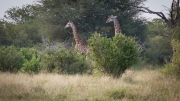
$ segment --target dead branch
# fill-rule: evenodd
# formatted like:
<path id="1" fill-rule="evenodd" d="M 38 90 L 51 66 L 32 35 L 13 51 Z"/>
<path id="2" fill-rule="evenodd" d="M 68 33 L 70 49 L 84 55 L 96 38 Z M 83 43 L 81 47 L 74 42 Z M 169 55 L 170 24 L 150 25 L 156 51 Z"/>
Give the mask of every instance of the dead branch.
<path id="1" fill-rule="evenodd" d="M 172 0 L 172 3 L 170 11 L 170 20 L 166 18 L 166 17 L 162 12 L 158 12 L 150 10 L 148 7 L 138 6 L 134 6 L 140 10 L 138 11 L 141 11 L 145 13 L 155 14 L 161 18 L 166 22 L 169 27 L 173 28 L 177 26 L 177 20 L 178 20 L 180 16 L 179 15 L 180 11 L 179 8 L 180 10 L 179 2 L 180 4 L 179 0 Z"/>
<path id="2" fill-rule="evenodd" d="M 140 7 L 136 7 L 141 9 L 139 10 L 145 13 L 155 14 L 162 18 L 167 24 L 169 22 L 165 15 L 161 12 L 157 12 L 153 11 L 146 7 L 138 6 Z"/>

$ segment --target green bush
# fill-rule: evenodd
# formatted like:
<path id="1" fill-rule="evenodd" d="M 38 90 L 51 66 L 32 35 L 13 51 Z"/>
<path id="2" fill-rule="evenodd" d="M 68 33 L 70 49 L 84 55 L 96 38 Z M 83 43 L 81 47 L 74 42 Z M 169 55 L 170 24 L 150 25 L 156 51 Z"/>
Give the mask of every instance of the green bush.
<path id="1" fill-rule="evenodd" d="M 39 53 L 37 52 L 39 51 L 32 48 L 18 48 L 13 46 L 9 46 L 7 47 L 3 46 L 1 47 L 0 48 L 0 71 L 7 72 L 16 72 L 21 71 L 31 73 L 36 73 L 40 71 L 41 69 L 41 58 Z"/>
<path id="2" fill-rule="evenodd" d="M 24 61 L 23 65 L 21 69 L 21 71 L 31 73 L 37 73 L 41 70 L 42 66 L 41 61 L 41 57 L 38 51 L 38 50 L 31 48 L 21 48 L 20 51 L 23 55 Z"/>
<path id="3" fill-rule="evenodd" d="M 153 37 L 148 39 L 147 45 L 148 47 L 146 49 L 144 54 L 147 59 L 146 62 L 154 65 L 156 64 L 160 64 L 159 65 L 166 63 L 167 61 L 168 63 L 169 57 L 170 56 L 172 52 L 172 48 L 170 44 L 170 41 L 168 39 L 161 36 L 157 36 L 157 35 Z"/>
<path id="4" fill-rule="evenodd" d="M 86 73 L 90 73 L 91 71 L 90 65 L 86 62 L 86 60 L 85 56 L 78 54 L 73 50 L 68 50 L 62 47 L 59 47 L 58 50 L 50 50 L 52 49 L 47 50 L 45 54 L 44 53 L 43 62 L 43 67 L 45 67 L 46 71 L 50 72 L 54 72 L 66 74 L 77 74 L 77 73 L 81 74 Z"/>
<path id="5" fill-rule="evenodd" d="M 97 68 L 103 72 L 113 76 L 113 77 L 117 77 L 121 76 L 121 74 L 125 72 L 125 70 L 138 61 L 138 54 L 136 44 L 134 39 L 130 37 L 127 37 L 122 34 L 117 35 L 111 39 L 110 38 L 102 37 L 97 33 L 95 33 L 88 41 L 90 45 L 91 57 L 90 55 L 91 59 L 95 62 Z"/>
<path id="6" fill-rule="evenodd" d="M 19 49 L 13 46 L 7 46 L 9 47 L 1 46 L 0 49 L 0 71 L 7 72 L 7 71 L 10 72 L 15 72 L 19 71 L 23 64 L 24 60 L 22 55 L 19 51 Z"/>
<path id="7" fill-rule="evenodd" d="M 172 58 L 172 62 L 165 65 L 165 68 L 161 71 L 164 73 L 168 75 L 173 75 L 179 77 L 180 77 L 180 42 L 175 40 L 172 40 L 172 46 L 175 51 L 174 52 Z"/>

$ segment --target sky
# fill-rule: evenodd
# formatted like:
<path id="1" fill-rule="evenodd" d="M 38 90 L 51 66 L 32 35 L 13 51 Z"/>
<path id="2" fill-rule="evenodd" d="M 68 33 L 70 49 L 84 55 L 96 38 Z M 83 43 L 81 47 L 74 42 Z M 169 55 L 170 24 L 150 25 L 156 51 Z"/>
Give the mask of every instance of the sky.
<path id="1" fill-rule="evenodd" d="M 171 6 L 172 0 L 147 0 L 145 3 L 145 7 L 148 7 L 150 10 L 158 12 L 162 12 L 166 15 L 164 16 L 168 16 L 169 11 L 167 10 L 169 10 Z M 143 16 L 150 19 L 157 18 L 161 18 L 155 14 L 150 14 L 147 13 L 142 15 Z"/>
<path id="2" fill-rule="evenodd" d="M 10 8 L 18 6 L 18 7 L 22 7 L 22 5 L 31 4 L 36 2 L 34 1 L 38 1 L 36 0 L 0 0 L 0 19 L 2 19 L 5 14 L 5 10 L 6 11 Z M 167 11 L 168 9 L 166 7 L 170 8 L 171 6 L 171 4 L 172 0 L 147 0 L 147 2 L 145 2 L 145 7 L 150 7 L 148 8 L 154 11 L 161 12 L 162 12 L 167 16 L 168 11 Z M 157 15 L 153 14 L 142 14 L 142 16 L 148 18 L 148 19 L 159 18 Z"/>
<path id="3" fill-rule="evenodd" d="M 22 7 L 23 5 L 35 3 L 33 2 L 37 0 L 0 0 L 0 19 L 2 19 L 5 14 L 5 10 L 6 11 L 10 8 L 18 6 L 18 7 Z"/>

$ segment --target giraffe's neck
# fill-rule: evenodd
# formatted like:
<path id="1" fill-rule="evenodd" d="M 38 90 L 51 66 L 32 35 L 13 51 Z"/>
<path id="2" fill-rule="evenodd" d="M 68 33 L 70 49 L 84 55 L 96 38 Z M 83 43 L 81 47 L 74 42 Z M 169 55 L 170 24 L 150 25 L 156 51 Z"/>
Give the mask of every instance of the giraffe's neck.
<path id="1" fill-rule="evenodd" d="M 72 27 L 73 34 L 75 41 L 76 45 L 75 43 L 75 47 L 79 52 L 77 53 L 79 53 L 83 54 L 81 53 L 86 54 L 87 57 L 90 53 L 89 48 L 89 46 L 86 40 L 81 37 L 77 32 L 77 30 L 74 24 L 72 23 L 70 23 L 71 29 Z"/>
<path id="2" fill-rule="evenodd" d="M 81 53 L 86 53 L 84 54 L 88 55 L 91 53 L 89 51 L 89 47 L 87 41 L 82 38 L 77 32 L 77 30 L 74 24 L 71 25 L 73 31 L 73 35 L 76 43 L 75 48 L 77 48 L 80 52 Z"/>
<path id="3" fill-rule="evenodd" d="M 74 24 L 73 23 L 71 27 L 72 27 L 73 34 L 76 44 L 78 44 L 78 40 L 80 39 L 80 36 L 79 36 L 76 28 Z"/>
<path id="4" fill-rule="evenodd" d="M 120 33 L 121 33 L 120 23 L 119 22 L 117 18 L 114 20 L 115 35 L 116 35 Z"/>

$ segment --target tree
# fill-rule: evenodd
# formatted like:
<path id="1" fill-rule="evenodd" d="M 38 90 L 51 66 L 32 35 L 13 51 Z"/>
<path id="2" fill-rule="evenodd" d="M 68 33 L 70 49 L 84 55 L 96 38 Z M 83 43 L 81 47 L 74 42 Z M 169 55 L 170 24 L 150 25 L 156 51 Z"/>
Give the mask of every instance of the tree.
<path id="1" fill-rule="evenodd" d="M 22 8 L 18 7 L 14 7 L 7 10 L 5 15 L 5 19 L 2 20 L 5 22 L 3 22 L 6 26 L 7 27 L 3 29 L 3 39 L 6 40 L 6 43 L 4 42 L 1 43 L 1 45 L 7 45 L 5 46 L 12 45 L 22 47 L 30 47 L 34 46 L 34 45 L 42 42 L 41 39 L 42 37 L 40 31 L 40 25 L 39 20 L 38 20 L 40 16 L 39 16 L 40 14 L 36 13 L 39 11 L 37 10 L 39 6 L 37 5 L 24 5 Z"/>
<path id="2" fill-rule="evenodd" d="M 146 34 L 147 38 L 145 42 L 146 44 L 146 48 L 144 54 L 147 59 L 147 62 L 153 64 L 162 64 L 166 63 L 170 61 L 170 57 L 172 56 L 171 37 L 171 33 L 172 33 L 170 29 L 166 27 L 166 23 L 161 19 L 153 19 L 152 21 L 147 23 L 147 29 Z"/>
<path id="3" fill-rule="evenodd" d="M 153 11 L 146 7 L 140 6 L 136 6 L 139 10 L 140 11 L 147 13 L 154 14 L 158 15 L 158 16 L 166 22 L 169 27 L 174 28 L 179 24 L 176 23 L 178 23 L 177 19 L 178 20 L 180 16 L 179 13 L 180 15 L 180 9 L 179 11 L 180 5 L 178 4 L 180 4 L 179 0 L 172 0 L 172 2 L 170 10 L 170 19 L 169 19 L 161 12 L 159 12 Z"/>
<path id="4" fill-rule="evenodd" d="M 159 17 L 165 21 L 169 28 L 171 28 L 173 31 L 171 35 L 171 40 L 175 39 L 174 38 L 174 36 L 180 36 L 176 34 L 179 32 L 175 32 L 175 28 L 179 26 L 179 22 L 180 12 L 179 8 L 180 10 L 180 5 L 178 4 L 180 4 L 179 0 L 172 0 L 172 2 L 169 14 L 171 16 L 168 18 L 161 12 L 159 12 L 153 11 L 146 7 L 140 6 L 134 6 L 138 8 L 136 9 L 140 9 L 138 10 L 146 13 L 155 14 L 159 16 Z M 174 47 L 173 49 L 172 47 L 174 53 L 175 50 Z M 176 40 L 178 37 L 175 37 Z M 179 38 L 178 40 L 180 40 Z"/>
<path id="5" fill-rule="evenodd" d="M 30 22 L 34 19 L 38 17 L 39 13 L 38 11 L 39 5 L 33 5 L 27 4 L 29 5 L 24 5 L 20 8 L 21 7 L 13 7 L 6 11 L 4 16 L 5 18 L 5 20 L 12 22 L 18 24 L 16 23 L 21 23 Z"/>
<path id="6" fill-rule="evenodd" d="M 105 22 L 109 15 L 113 14 L 118 16 L 118 18 L 120 21 L 123 32 L 127 35 L 132 36 L 137 36 L 141 41 L 144 38 L 143 33 L 145 33 L 145 25 L 144 21 L 135 16 L 139 13 L 138 12 L 135 7 L 130 6 L 132 5 L 136 5 L 136 6 L 141 4 L 146 0 L 134 0 L 136 1 L 128 0 L 114 0 L 116 1 L 108 0 L 87 0 L 89 1 L 81 0 L 40 0 L 39 2 L 42 6 L 43 18 L 45 22 L 44 26 L 42 27 L 48 27 L 48 31 L 46 31 L 46 35 L 50 37 L 50 38 L 54 40 L 57 39 L 61 41 L 66 40 L 64 39 L 72 37 L 71 32 L 66 30 L 63 30 L 64 26 L 68 21 L 69 20 L 73 21 L 76 25 L 79 33 L 84 37 L 86 38 L 90 37 L 92 33 L 97 32 L 107 36 L 110 37 L 114 36 L 114 29 L 113 24 L 106 24 Z"/>
<path id="7" fill-rule="evenodd" d="M 142 5 L 145 0 L 134 0 L 136 1 L 128 0 L 114 0 L 116 1 L 108 0 L 87 0 L 89 1 L 81 0 L 39 0 L 37 4 L 29 5 L 25 5 L 21 7 L 14 7 L 7 10 L 5 16 L 5 20 L 9 22 L 10 21 L 15 23 L 16 24 L 24 24 L 28 26 L 34 25 L 35 28 L 38 28 L 38 35 L 42 35 L 41 36 L 49 39 L 54 42 L 59 41 L 61 42 L 68 39 L 71 39 L 72 36 L 71 31 L 63 29 L 68 20 L 69 20 L 73 21 L 76 25 L 79 33 L 86 39 L 91 36 L 91 34 L 95 32 L 95 31 L 100 33 L 106 36 L 110 37 L 114 36 L 114 28 L 113 24 L 106 24 L 105 22 L 109 15 L 113 14 L 118 16 L 123 32 L 124 33 L 129 36 L 134 36 L 138 37 L 138 40 L 143 41 L 146 28 L 144 20 L 141 19 L 137 17 L 138 12 L 134 6 Z"/>
<path id="8" fill-rule="evenodd" d="M 180 36 L 179 38 L 180 34 L 180 29 L 179 31 L 180 25 L 179 26 L 180 20 L 180 18 L 179 20 L 180 16 L 180 7 L 179 3 L 180 4 L 179 0 L 172 0 L 172 2 L 169 14 L 171 16 L 168 18 L 161 12 L 156 12 L 149 9 L 146 7 L 138 6 L 136 7 L 140 9 L 139 10 L 143 11 L 143 12 L 155 14 L 159 16 L 159 17 L 165 21 L 168 26 L 168 27 L 172 29 L 172 32 L 170 36 L 171 39 L 170 39 L 172 47 L 172 50 L 173 54 L 171 59 L 171 63 L 166 64 L 165 66 L 166 68 L 164 69 L 165 73 L 174 75 L 179 76 L 180 74 L 180 68 L 179 64 L 180 56 L 179 58 L 180 53 L 179 50 Z"/>
<path id="9" fill-rule="evenodd" d="M 5 44 L 9 43 L 8 39 L 6 37 L 6 30 L 5 32 L 6 26 L 4 21 L 0 21 L 0 46 Z"/>

